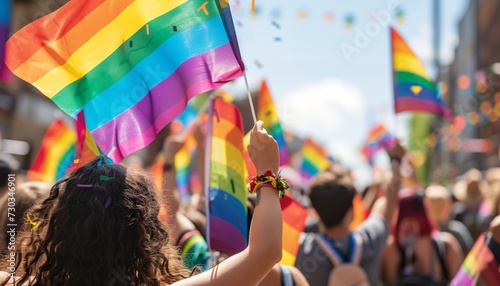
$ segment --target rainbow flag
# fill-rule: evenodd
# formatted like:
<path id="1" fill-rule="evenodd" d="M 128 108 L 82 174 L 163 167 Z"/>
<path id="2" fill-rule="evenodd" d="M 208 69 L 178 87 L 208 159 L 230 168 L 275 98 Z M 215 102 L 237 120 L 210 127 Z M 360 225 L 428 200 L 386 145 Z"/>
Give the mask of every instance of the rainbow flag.
<path id="1" fill-rule="evenodd" d="M 359 226 L 368 218 L 370 211 L 366 205 L 361 195 L 357 193 L 353 199 L 353 216 L 354 214 L 353 220 L 350 225 L 350 230 L 353 231 Z"/>
<path id="2" fill-rule="evenodd" d="M 97 156 L 105 155 L 102 151 L 100 147 L 96 142 L 86 126 L 84 111 L 78 112 L 76 124 L 78 139 L 75 159 L 69 171 L 72 171 L 92 161 Z M 113 161 L 106 156 L 106 162 L 112 165 Z M 113 150 L 110 151 L 113 152 Z"/>
<path id="3" fill-rule="evenodd" d="M 243 154 L 243 128 L 242 119 L 239 111 L 235 105 L 227 103 L 220 99 L 213 99 L 211 108 L 212 114 L 209 124 L 208 132 L 211 143 L 211 159 L 209 171 L 210 179 L 208 195 L 210 205 L 207 220 L 207 240 L 212 250 L 217 250 L 228 255 L 232 255 L 245 249 L 247 242 L 247 210 L 246 206 L 247 192 Z"/>
<path id="4" fill-rule="evenodd" d="M 49 127 L 42 142 L 41 147 L 28 173 L 28 177 L 32 180 L 52 183 L 58 180 L 66 174 L 66 170 L 71 167 L 74 159 L 77 139 L 77 135 L 73 129 L 66 125 L 62 119 L 56 119 Z"/>
<path id="5" fill-rule="evenodd" d="M 197 143 L 192 131 L 190 130 L 184 142 L 184 144 L 181 148 L 177 153 L 174 159 L 175 161 L 176 175 L 177 187 L 181 198 L 189 197 L 190 193 L 190 164 L 195 151 L 197 146 Z"/>
<path id="6" fill-rule="evenodd" d="M 244 137 L 244 157 L 247 174 L 247 182 L 250 182 L 253 176 L 257 176 L 257 173 L 256 168 L 253 163 L 248 152 L 248 147 L 250 143 L 250 135 L 251 131 L 249 131 Z"/>
<path id="7" fill-rule="evenodd" d="M 297 252 L 299 248 L 299 243 L 300 235 L 304 230 L 308 215 L 308 211 L 297 202 L 290 195 L 286 194 L 280 201 L 282 212 L 283 224 L 282 241 L 283 255 L 280 264 L 293 266 L 295 262 Z"/>
<path id="8" fill-rule="evenodd" d="M 451 113 L 444 102 L 439 96 L 438 90 L 427 73 L 423 64 L 411 49 L 404 39 L 395 29 L 391 27 L 392 51 L 392 56 L 394 83 L 395 112 L 398 113 L 410 111 L 417 112 L 433 113 L 444 117 L 451 118 Z"/>
<path id="9" fill-rule="evenodd" d="M 209 99 L 210 93 L 204 93 L 191 99 L 188 103 L 185 110 L 174 120 L 181 122 L 184 129 L 189 129 L 192 123 L 199 117 L 201 113 L 207 111 L 209 103 Z"/>
<path id="10" fill-rule="evenodd" d="M 10 73 L 5 64 L 5 55 L 6 53 L 5 48 L 5 44 L 9 36 L 10 31 L 11 19 L 11 0 L 0 0 L 0 82 L 8 82 L 10 77 Z"/>
<path id="11" fill-rule="evenodd" d="M 128 155 L 148 145 L 164 127 L 184 110 L 189 99 L 197 95 L 214 89 L 242 75 L 243 68 L 229 7 L 225 0 L 171 0 L 167 1 L 153 0 L 89 0 L 85 1 L 70 1 L 58 10 L 29 24 L 10 38 L 6 45 L 7 51 L 6 64 L 14 74 L 36 87 L 64 111 L 74 117 L 81 111 L 85 109 L 87 127 L 98 144 L 104 145 L 103 150 L 107 155 L 114 146 L 116 150 L 110 158 L 118 162 Z"/>
<path id="12" fill-rule="evenodd" d="M 499 266 L 498 266 L 492 253 L 488 246 L 484 235 L 481 235 L 476 242 L 464 261 L 460 269 L 451 282 L 450 286 L 469 286 L 476 285 L 478 278 L 481 278 L 484 283 L 489 286 L 494 286 L 498 285 L 500 278 Z"/>
<path id="13" fill-rule="evenodd" d="M 372 128 L 369 133 L 361 152 L 364 157 L 373 165 L 373 159 L 376 153 L 381 150 L 385 149 L 389 149 L 393 147 L 396 143 L 396 139 L 392 136 L 382 124 L 378 124 Z"/>
<path id="14" fill-rule="evenodd" d="M 280 155 L 280 166 L 287 165 L 289 164 L 289 156 L 284 137 L 283 132 L 279 119 L 277 111 L 266 81 L 264 80 L 261 84 L 259 92 L 258 103 L 258 108 L 257 119 L 264 121 L 264 127 L 270 135 L 274 137 L 278 144 Z"/>
<path id="15" fill-rule="evenodd" d="M 311 179 L 320 172 L 327 169 L 331 163 L 328 154 L 321 146 L 311 139 L 307 138 L 304 142 L 302 148 L 302 162 L 300 168 L 300 172 L 303 178 L 307 181 Z"/>
<path id="16" fill-rule="evenodd" d="M 154 182 L 157 189 L 157 191 L 161 192 L 163 187 L 163 173 L 164 159 L 162 154 L 158 154 L 156 157 L 154 164 L 150 168 L 149 172 Z"/>

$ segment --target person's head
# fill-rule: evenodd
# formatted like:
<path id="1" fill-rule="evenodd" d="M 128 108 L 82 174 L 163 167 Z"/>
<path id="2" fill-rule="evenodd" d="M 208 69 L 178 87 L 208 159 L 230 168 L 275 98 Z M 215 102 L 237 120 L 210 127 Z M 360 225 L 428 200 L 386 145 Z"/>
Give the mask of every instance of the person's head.
<path id="1" fill-rule="evenodd" d="M 476 211 L 482 203 L 483 199 L 483 192 L 482 175 L 480 171 L 476 169 L 469 169 L 464 175 L 461 181 L 456 184 L 454 188 L 454 194 L 456 198 L 460 201 L 464 202 L 471 211 Z"/>
<path id="2" fill-rule="evenodd" d="M 8 224 L 17 225 L 12 233 L 12 241 L 15 241 L 15 235 L 20 227 L 25 217 L 25 213 L 35 202 L 41 198 L 44 198 L 48 196 L 51 187 L 49 184 L 40 182 L 26 182 L 15 187 L 15 191 L 13 192 L 13 196 L 7 195 L 0 199 L 0 254 L 6 251 L 11 239 L 11 234 L 7 235 L 7 231 L 12 227 L 8 227 Z M 10 217 L 15 221 L 9 221 Z M 9 213 L 14 214 L 9 217 Z"/>
<path id="3" fill-rule="evenodd" d="M 309 189 L 309 196 L 312 206 L 318 214 L 321 222 L 326 229 L 328 229 L 339 226 L 348 228 L 353 219 L 353 200 L 356 193 L 352 180 L 348 172 L 339 167 L 335 167 L 321 173 L 314 178 Z"/>
<path id="4" fill-rule="evenodd" d="M 437 223 L 446 223 L 449 219 L 452 207 L 452 203 L 451 196 L 450 192 L 444 187 L 439 185 L 432 185 L 426 188 L 425 193 L 426 200 L 429 217 Z"/>
<path id="5" fill-rule="evenodd" d="M 168 245 L 168 234 L 158 218 L 159 206 L 154 185 L 148 176 L 121 165 L 109 165 L 103 157 L 98 157 L 91 162 L 65 176 L 52 187 L 49 197 L 29 210 L 28 214 L 37 227 L 32 228 L 30 224 L 23 224 L 23 231 L 28 235 L 19 243 L 22 247 L 17 257 L 17 270 L 22 273 L 21 285 L 30 276 L 34 276 L 37 285 L 107 285 L 114 284 L 141 285 L 152 285 L 169 284 L 191 275 L 185 267 L 177 251 Z M 23 260 L 27 261 L 19 266 Z"/>
<path id="6" fill-rule="evenodd" d="M 393 233 L 397 244 L 401 246 L 408 245 L 412 245 L 418 237 L 429 236 L 436 229 L 429 219 L 427 215 L 422 196 L 417 194 L 411 194 L 400 198 L 398 214 Z"/>

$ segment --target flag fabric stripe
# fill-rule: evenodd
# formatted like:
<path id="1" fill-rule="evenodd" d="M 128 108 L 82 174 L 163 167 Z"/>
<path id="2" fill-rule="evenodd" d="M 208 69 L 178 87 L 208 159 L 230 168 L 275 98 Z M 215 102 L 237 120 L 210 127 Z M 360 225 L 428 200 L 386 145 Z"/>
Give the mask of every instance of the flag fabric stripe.
<path id="1" fill-rule="evenodd" d="M 178 23 L 175 32 L 170 26 L 161 33 L 149 36 L 142 28 L 135 35 L 126 41 L 126 48 L 129 49 L 129 43 L 146 43 L 147 49 L 138 49 L 130 48 L 131 53 L 126 64 L 122 64 L 124 55 L 122 48 L 118 48 L 101 63 L 78 80 L 69 84 L 52 98 L 58 106 L 63 106 L 68 114 L 73 114 L 97 97 L 103 97 L 108 98 L 115 93 L 128 93 L 137 86 L 142 87 L 141 82 L 133 78 L 137 74 L 142 74 L 147 76 L 146 84 L 153 87 L 164 79 L 159 74 L 170 75 L 185 61 L 194 56 L 202 54 L 214 48 L 229 42 L 226 36 L 221 34 L 214 34 L 214 39 L 208 45 L 204 42 L 196 39 L 203 39 L 204 29 L 220 29 L 222 24 L 215 16 L 217 11 L 215 6 L 211 12 L 212 17 L 189 18 Z M 177 18 L 172 18 L 170 12 L 152 21 L 149 25 L 149 31 L 159 31 L 170 22 L 176 23 Z M 159 66 L 165 53 L 175 53 L 176 55 L 173 62 L 169 62 Z M 92 90 L 82 88 L 87 82 L 95 82 Z M 185 38 L 193 38 L 194 40 L 185 42 Z M 76 95 L 76 97 L 68 97 L 68 95 Z M 146 93 L 138 95 L 144 97 Z M 176 9 L 181 10 L 183 6 Z M 118 64 L 120 68 L 116 68 Z"/>
<path id="2" fill-rule="evenodd" d="M 271 94 L 266 81 L 264 80 L 261 84 L 259 92 L 258 105 L 258 112 L 257 117 L 264 122 L 263 128 L 265 128 L 270 135 L 277 141 L 280 153 L 280 166 L 287 165 L 289 164 L 289 157 L 283 132 L 279 119 L 277 110 L 275 105 Z"/>
<path id="3" fill-rule="evenodd" d="M 465 259 L 460 269 L 451 282 L 450 285 L 457 286 L 475 285 L 475 281 L 478 277 L 481 277 L 487 286 L 491 286 L 498 285 L 498 281 L 500 281 L 500 276 L 499 267 L 495 260 L 494 256 L 488 246 L 484 235 L 481 235 L 476 242 Z"/>
<path id="4" fill-rule="evenodd" d="M 56 177 L 55 181 L 57 181 L 61 178 L 66 175 L 68 169 L 72 166 L 75 159 L 76 149 L 77 143 L 76 145 L 76 141 L 66 152 L 61 159 L 61 160 L 57 168 Z"/>
<path id="5" fill-rule="evenodd" d="M 85 110 L 87 127 L 107 155 L 112 148 L 117 150 L 110 155 L 114 161 L 119 162 L 126 156 L 148 145 L 164 127 L 184 110 L 188 100 L 197 95 L 207 92 L 243 75 L 243 66 L 240 58 L 229 7 L 225 1 L 207 0 L 176 0 L 170 1 L 148 0 L 136 0 L 120 11 L 113 7 L 127 4 L 117 4 L 119 0 L 109 0 L 104 4 L 115 10 L 103 19 L 94 19 L 98 13 L 87 7 L 89 14 L 81 21 L 101 23 L 107 21 L 106 26 L 92 27 L 96 32 L 71 53 L 65 46 L 53 44 L 59 48 L 50 52 L 45 60 L 33 55 L 40 49 L 66 36 L 63 41 L 74 47 L 83 41 L 70 35 L 79 25 L 71 16 L 84 7 L 69 2 L 55 13 L 48 16 L 45 20 L 57 17 L 61 21 L 45 22 L 47 34 L 40 29 L 40 22 L 31 23 L 23 32 L 15 34 L 9 41 L 12 46 L 7 62 L 10 68 L 16 67 L 16 59 L 25 55 L 15 49 L 16 45 L 29 40 L 35 42 L 36 49 L 31 50 L 21 64 L 29 60 L 29 64 L 45 70 L 43 76 L 36 80 L 30 81 L 38 73 L 29 69 L 16 75 L 29 82 L 50 98 L 64 111 L 75 118 L 80 111 Z M 66 34 L 55 36 L 53 25 Z"/>
<path id="6" fill-rule="evenodd" d="M 280 264 L 293 266 L 295 262 L 297 252 L 299 248 L 299 242 L 301 233 L 304 231 L 305 226 L 308 215 L 308 211 L 303 207 L 288 194 L 280 200 L 282 212 L 283 225 L 282 238 L 282 250 L 283 255 Z"/>
<path id="7" fill-rule="evenodd" d="M 38 19 L 32 23 L 20 29 L 17 33 L 19 36 L 16 41 L 9 41 L 7 49 L 19 51 L 15 57 L 9 59 L 10 64 L 9 66 L 12 70 L 16 70 L 20 66 L 28 60 L 41 49 L 63 37 L 76 26 L 93 11 L 101 5 L 107 8 L 104 4 L 109 1 L 101 0 L 88 0 L 86 1 L 72 1 L 52 13 Z M 118 2 L 119 5 L 127 2 L 127 0 Z M 33 38 L 41 39 L 41 41 L 32 41 Z M 71 21 L 66 22 L 68 16 Z M 91 27 L 86 28 L 91 30 Z M 112 3 L 116 5 L 118 3 Z M 114 7 L 118 9 L 119 7 Z"/>
<path id="8" fill-rule="evenodd" d="M 444 102 L 439 96 L 438 91 L 428 74 L 422 62 L 415 54 L 410 47 L 402 37 L 395 29 L 391 27 L 392 53 L 394 84 L 394 91 L 395 113 L 410 111 L 417 112 L 424 112 L 436 114 L 444 117 L 451 118 L 451 113 Z"/>
<path id="9" fill-rule="evenodd" d="M 93 5 L 97 5 L 99 1 L 87 1 L 90 2 L 82 7 L 82 11 L 70 16 L 75 17 L 73 21 L 69 22 L 68 26 L 62 26 L 59 30 L 53 31 L 52 36 L 59 37 L 55 39 L 47 39 L 47 44 L 31 54 L 32 50 L 28 49 L 22 56 L 26 56 L 26 60 L 17 67 L 11 66 L 15 74 L 24 74 L 29 71 L 30 77 L 25 80 L 31 83 L 35 82 L 45 75 L 47 70 L 51 70 L 63 65 L 68 61 L 70 56 L 80 48 L 96 34 L 100 30 L 105 27 L 133 2 L 132 0 L 123 0 L 119 2 L 114 2 L 106 1 L 95 8 Z M 54 61 L 44 61 L 56 50 L 62 50 L 67 51 L 60 57 L 54 58 Z M 44 22 L 60 21 L 56 18 L 51 18 Z M 70 4 L 80 6 L 83 1 L 74 1 L 79 3 Z M 45 63 L 40 68 L 37 63 Z M 44 25 L 36 28 L 39 29 L 44 29 Z M 8 48 L 19 48 L 19 44 L 14 47 Z M 54 27 L 52 24 L 48 27 Z M 39 46 L 35 44 L 34 48 Z"/>
<path id="10" fill-rule="evenodd" d="M 48 70 L 41 78 L 35 81 L 28 81 L 48 97 L 51 98 L 68 84 L 80 79 L 83 75 L 89 72 L 97 66 L 116 50 L 122 48 L 124 41 L 131 37 L 134 33 L 143 27 L 150 21 L 182 4 L 185 0 L 156 1 L 154 0 L 136 0 L 130 5 L 116 18 L 105 27 L 97 32 L 93 37 L 86 42 L 76 51 L 72 54 L 64 64 Z M 122 33 L 116 33 L 116 31 L 120 29 Z"/>
<path id="11" fill-rule="evenodd" d="M 60 119 L 56 119 L 49 127 L 42 142 L 41 147 L 28 173 L 29 179 L 47 182 L 54 182 L 56 181 L 59 169 L 64 168 L 65 170 L 71 166 L 71 164 L 63 166 L 67 163 L 65 159 L 68 152 L 74 149 L 74 146 L 77 140 L 77 134 Z"/>
<path id="12" fill-rule="evenodd" d="M 211 144 L 210 178 L 208 198 L 210 203 L 208 227 L 209 241 L 211 249 L 220 251 L 226 254 L 230 255 L 240 252 L 247 246 L 247 216 L 246 199 L 247 191 L 245 181 L 245 171 L 243 155 L 243 129 L 241 116 L 237 107 L 220 99 L 213 99 L 211 109 L 212 118 L 209 118 L 209 136 Z"/>
<path id="13" fill-rule="evenodd" d="M 423 112 L 427 112 L 439 114 L 439 113 L 446 112 L 447 109 L 441 105 L 437 103 L 429 101 L 424 101 L 417 99 L 408 97 L 406 98 L 402 98 L 397 100 L 395 108 L 397 113 L 408 111 Z"/>

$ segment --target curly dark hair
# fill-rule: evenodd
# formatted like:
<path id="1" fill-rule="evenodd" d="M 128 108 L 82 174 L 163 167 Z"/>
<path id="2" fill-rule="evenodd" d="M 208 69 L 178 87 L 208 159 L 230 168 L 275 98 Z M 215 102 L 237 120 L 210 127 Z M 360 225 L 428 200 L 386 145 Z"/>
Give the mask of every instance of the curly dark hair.
<path id="1" fill-rule="evenodd" d="M 28 213 L 33 223 L 25 222 L 23 226 L 24 237 L 17 243 L 16 264 L 16 272 L 22 276 L 14 285 L 84 285 L 161 285 L 170 284 L 191 276 L 195 272 L 186 268 L 177 250 L 168 244 L 169 234 L 158 218 L 159 206 L 154 185 L 148 176 L 121 165 L 107 164 L 104 157 L 97 158 L 63 178 L 52 187 L 49 197 L 31 208 Z M 0 285 L 7 285 L 5 281 Z"/>

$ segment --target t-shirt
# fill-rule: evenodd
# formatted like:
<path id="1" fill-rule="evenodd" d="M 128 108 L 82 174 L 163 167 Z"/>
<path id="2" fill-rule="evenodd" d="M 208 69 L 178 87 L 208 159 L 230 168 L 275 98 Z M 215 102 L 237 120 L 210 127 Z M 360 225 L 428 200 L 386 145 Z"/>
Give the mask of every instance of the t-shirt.
<path id="1" fill-rule="evenodd" d="M 210 259 L 210 254 L 208 250 L 208 246 L 205 240 L 201 234 L 196 230 L 192 230 L 186 232 L 181 235 L 177 243 L 177 246 L 180 247 L 184 263 L 187 267 L 191 269 L 195 267 L 195 266 L 199 266 L 205 269 L 207 268 L 209 259 Z"/>
<path id="2" fill-rule="evenodd" d="M 389 234 L 389 229 L 383 217 L 379 215 L 372 215 L 354 232 L 362 237 L 363 247 L 360 265 L 366 272 L 371 285 L 378 285 L 379 279 L 379 269 L 381 257 Z M 310 285 L 327 285 L 329 276 L 332 269 L 333 265 L 317 243 L 314 238 L 316 234 L 310 233 L 301 233 L 300 246 L 296 258 L 295 266 L 303 273 Z M 348 235 L 343 239 L 338 239 L 334 241 L 337 247 L 345 253 L 348 253 Z"/>

